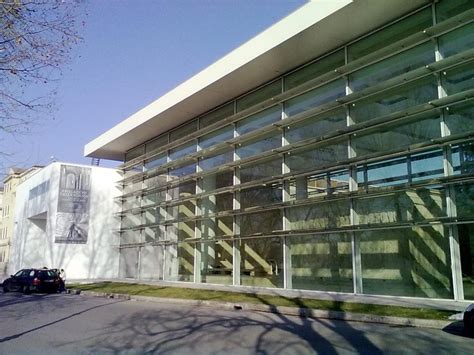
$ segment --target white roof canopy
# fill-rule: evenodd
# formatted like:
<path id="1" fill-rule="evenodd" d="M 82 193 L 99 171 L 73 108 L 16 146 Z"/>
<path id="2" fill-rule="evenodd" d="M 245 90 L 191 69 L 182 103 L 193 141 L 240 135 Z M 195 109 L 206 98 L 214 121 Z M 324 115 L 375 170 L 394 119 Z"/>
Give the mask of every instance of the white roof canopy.
<path id="1" fill-rule="evenodd" d="M 166 94 L 134 114 L 87 144 L 84 150 L 85 156 L 122 161 L 126 151 L 223 103 L 314 58 L 338 47 L 430 1 L 427 0 L 313 0 L 301 7 L 291 14 L 233 51 Z"/>

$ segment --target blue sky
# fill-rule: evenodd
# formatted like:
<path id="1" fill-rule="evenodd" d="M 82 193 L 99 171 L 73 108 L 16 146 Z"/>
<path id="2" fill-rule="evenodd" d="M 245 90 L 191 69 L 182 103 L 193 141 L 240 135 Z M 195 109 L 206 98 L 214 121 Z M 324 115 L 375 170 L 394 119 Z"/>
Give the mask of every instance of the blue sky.
<path id="1" fill-rule="evenodd" d="M 49 163 L 52 157 L 60 161 L 84 164 L 90 164 L 90 158 L 83 158 L 84 145 L 138 110 L 156 99 L 301 6 L 306 0 L 98 0 L 90 0 L 85 4 L 88 14 L 81 32 L 84 41 L 75 48 L 73 60 L 64 68 L 64 74 L 58 85 L 57 107 L 54 113 L 55 119 L 43 118 L 42 126 L 29 135 L 18 137 L 11 144 L 14 155 L 0 163 L 3 167 L 16 166 L 44 165 Z M 115 166 L 119 163 L 101 161 L 101 166 Z"/>

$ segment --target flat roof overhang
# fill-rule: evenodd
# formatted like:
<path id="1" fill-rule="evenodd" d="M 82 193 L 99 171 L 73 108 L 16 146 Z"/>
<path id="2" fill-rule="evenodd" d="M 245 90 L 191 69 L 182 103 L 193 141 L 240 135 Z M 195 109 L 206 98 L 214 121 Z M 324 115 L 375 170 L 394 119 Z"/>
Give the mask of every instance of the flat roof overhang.
<path id="1" fill-rule="evenodd" d="M 155 137 L 278 76 L 327 52 L 337 48 L 358 37 L 431 1 L 427 0 L 313 0 L 300 8 L 166 94 L 107 131 L 87 144 L 84 149 L 84 156 L 123 161 L 126 151 Z"/>

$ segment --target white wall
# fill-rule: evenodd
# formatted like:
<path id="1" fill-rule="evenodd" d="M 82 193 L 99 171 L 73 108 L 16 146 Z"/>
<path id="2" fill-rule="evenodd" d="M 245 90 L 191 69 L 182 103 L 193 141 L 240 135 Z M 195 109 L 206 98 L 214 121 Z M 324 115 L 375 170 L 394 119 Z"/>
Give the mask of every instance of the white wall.
<path id="1" fill-rule="evenodd" d="M 112 199 L 119 194 L 116 182 L 120 180 L 120 175 L 116 170 L 97 167 L 84 166 L 91 169 L 90 211 L 87 244 L 72 244 L 56 243 L 54 237 L 58 201 L 60 170 L 60 165 L 78 165 L 57 162 L 49 165 L 18 186 L 14 216 L 14 226 L 11 256 L 9 266 L 9 273 L 13 273 L 22 268 L 33 267 L 65 268 L 68 279 L 79 279 L 112 278 L 118 276 L 119 253 L 118 249 L 119 235 L 112 231 L 119 228 L 118 219 L 114 218 L 113 213 L 119 211 L 119 205 Z M 30 190 L 49 179 L 49 191 L 29 200 Z"/>

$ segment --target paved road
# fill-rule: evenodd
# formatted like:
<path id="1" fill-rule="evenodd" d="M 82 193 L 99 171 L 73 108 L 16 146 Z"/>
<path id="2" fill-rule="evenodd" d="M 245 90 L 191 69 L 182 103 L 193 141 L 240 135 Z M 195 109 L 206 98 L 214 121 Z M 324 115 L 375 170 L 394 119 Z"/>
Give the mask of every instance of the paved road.
<path id="1" fill-rule="evenodd" d="M 457 354 L 474 352 L 474 339 L 464 337 L 454 331 L 398 327 L 364 323 L 325 320 L 319 319 L 315 320 L 274 314 L 225 310 L 174 304 L 162 304 L 67 295 L 26 295 L 0 292 L 0 353 L 94 353 L 117 352 L 134 353 L 153 352 L 163 354 L 275 354 L 348 353 L 408 353 Z"/>

